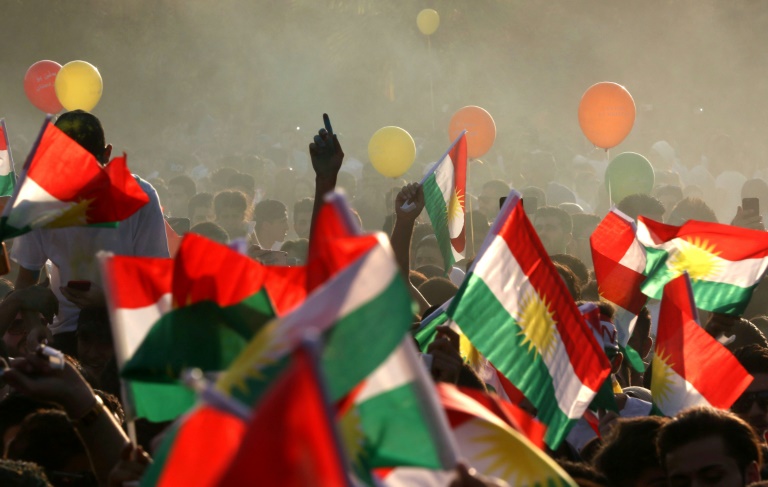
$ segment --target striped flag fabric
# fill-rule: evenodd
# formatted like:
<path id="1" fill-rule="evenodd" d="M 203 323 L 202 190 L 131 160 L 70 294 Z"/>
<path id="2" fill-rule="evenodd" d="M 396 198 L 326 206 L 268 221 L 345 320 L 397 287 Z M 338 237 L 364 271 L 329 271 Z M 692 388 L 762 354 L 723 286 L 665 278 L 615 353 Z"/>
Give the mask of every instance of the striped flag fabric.
<path id="1" fill-rule="evenodd" d="M 434 230 L 443 258 L 446 274 L 456 262 L 462 260 L 466 255 L 465 202 L 466 196 L 467 152 L 466 131 L 463 131 L 450 147 L 444 156 L 434 165 L 421 182 L 424 192 L 425 206 Z"/>
<path id="2" fill-rule="evenodd" d="M 4 119 L 0 119 L 0 196 L 8 196 L 12 195 L 15 187 L 16 179 L 11 149 L 8 137 L 7 127 Z"/>
<path id="3" fill-rule="evenodd" d="M 692 292 L 692 284 L 685 272 L 664 286 L 659 316 L 655 350 L 652 365 L 651 392 L 655 409 L 667 416 L 672 416 L 689 407 L 704 406 L 728 409 L 749 385 L 753 379 L 741 365 L 733 354 L 702 328 L 697 321 L 697 314 Z"/>
<path id="4" fill-rule="evenodd" d="M 583 414 L 610 371 L 610 365 L 604 352 L 589 329 L 544 249 L 524 211 L 519 193 L 512 191 L 506 201 L 466 278 L 448 310 L 448 315 L 455 321 L 471 342 L 537 409 L 539 418 L 547 427 L 546 444 L 556 449 L 571 427 Z"/>
<path id="5" fill-rule="evenodd" d="M 647 278 L 642 285 L 642 291 L 651 298 L 660 299 L 666 284 L 684 272 L 688 273 L 697 307 L 704 310 L 739 316 L 746 308 L 754 290 L 768 268 L 768 233 L 721 224 L 695 221 L 691 220 L 678 227 L 657 222 L 640 216 L 637 227 L 637 239 L 646 248 L 647 262 L 645 273 Z"/>
<path id="6" fill-rule="evenodd" d="M 590 237 L 595 274 L 599 293 L 602 298 L 615 306 L 616 313 L 613 319 L 618 331 L 618 342 L 621 347 L 626 347 L 641 309 L 648 300 L 641 290 L 641 286 L 645 279 L 646 256 L 645 249 L 636 239 L 636 227 L 632 219 L 614 207 L 600 223 Z"/>
<path id="7" fill-rule="evenodd" d="M 427 375 L 410 338 L 406 338 L 338 407 L 338 422 L 347 452 L 357 477 L 369 483 L 373 483 L 370 473 L 374 468 L 404 466 L 438 469 L 451 469 L 456 465 L 457 451 L 432 381 Z"/>
<path id="8" fill-rule="evenodd" d="M 16 237 L 37 228 L 54 228 L 100 224 L 112 224 L 126 219 L 150 201 L 148 196 L 128 169 L 126 155 L 116 158 L 103 167 L 92 154 L 47 120 L 29 156 L 15 190 L 0 218 L 0 240 Z"/>

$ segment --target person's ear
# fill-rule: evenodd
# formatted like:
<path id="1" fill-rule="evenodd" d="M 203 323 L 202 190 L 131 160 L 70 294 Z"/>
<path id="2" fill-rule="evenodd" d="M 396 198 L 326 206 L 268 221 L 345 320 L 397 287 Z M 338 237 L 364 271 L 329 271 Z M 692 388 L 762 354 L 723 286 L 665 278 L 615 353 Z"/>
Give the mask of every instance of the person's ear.
<path id="1" fill-rule="evenodd" d="M 111 155 L 113 147 L 110 143 L 105 148 L 100 161 L 102 164 L 106 164 L 109 162 Z"/>

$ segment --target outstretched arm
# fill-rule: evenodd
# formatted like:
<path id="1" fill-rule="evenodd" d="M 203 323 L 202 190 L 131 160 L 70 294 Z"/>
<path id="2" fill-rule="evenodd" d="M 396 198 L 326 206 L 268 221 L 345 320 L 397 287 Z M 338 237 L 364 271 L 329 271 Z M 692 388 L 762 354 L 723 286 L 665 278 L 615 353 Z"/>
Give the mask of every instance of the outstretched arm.
<path id="1" fill-rule="evenodd" d="M 316 218 L 323 203 L 325 195 L 335 189 L 337 176 L 343 162 L 344 154 L 337 137 L 333 132 L 328 115 L 323 114 L 325 128 L 319 130 L 313 141 L 309 146 L 309 150 L 313 168 L 316 176 L 315 181 L 315 194 L 310 233 L 310 239 L 313 234 Z"/>
<path id="2" fill-rule="evenodd" d="M 402 275 L 408 285 L 412 298 L 418 303 L 421 314 L 431 306 L 417 289 L 409 281 L 410 261 L 410 250 L 413 231 L 416 219 L 424 208 L 424 200 L 423 189 L 419 183 L 413 183 L 403 187 L 396 197 L 395 206 L 396 219 L 390 240 Z"/>

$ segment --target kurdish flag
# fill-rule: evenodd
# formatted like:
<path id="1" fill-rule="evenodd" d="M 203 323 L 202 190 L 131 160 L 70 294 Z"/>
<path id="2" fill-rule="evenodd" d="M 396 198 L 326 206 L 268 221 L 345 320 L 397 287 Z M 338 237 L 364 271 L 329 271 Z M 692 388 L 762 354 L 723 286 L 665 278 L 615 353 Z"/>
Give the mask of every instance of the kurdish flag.
<path id="1" fill-rule="evenodd" d="M 95 157 L 47 120 L 28 158 L 16 189 L 0 218 L 0 240 L 5 240 L 28 232 L 37 228 L 54 228 L 119 222 L 129 217 L 149 202 L 149 198 L 127 167 L 125 156 L 113 159 L 108 165 L 102 166 Z"/>
<path id="2" fill-rule="evenodd" d="M 362 382 L 355 389 L 340 405 L 338 421 L 346 449 L 357 477 L 371 482 L 370 473 L 373 468 L 407 466 L 437 469 L 449 469 L 456 465 L 457 452 L 432 382 L 418 357 L 412 341 L 409 336 Z"/>
<path id="3" fill-rule="evenodd" d="M 10 145 L 8 138 L 6 125 L 4 119 L 0 119 L 0 196 L 8 196 L 12 195 L 15 187 L 16 179 L 12 155 Z"/>
<path id="4" fill-rule="evenodd" d="M 637 239 L 646 248 L 647 262 L 645 273 L 647 277 L 641 288 L 644 293 L 653 298 L 660 299 L 665 285 L 686 271 L 689 275 L 697 308 L 715 312 L 734 315 L 742 314 L 748 304 L 754 290 L 768 267 L 768 233 L 721 224 L 689 221 L 679 227 L 663 224 L 641 217 L 638 222 Z"/>
<path id="5" fill-rule="evenodd" d="M 446 274 L 455 263 L 463 259 L 466 255 L 465 207 L 467 163 L 467 154 L 466 131 L 464 131 L 453 143 L 445 154 L 432 168 L 421 182 L 424 192 L 426 209 L 432 224 L 444 261 Z"/>
<path id="6" fill-rule="evenodd" d="M 471 342 L 537 409 L 539 418 L 547 427 L 546 443 L 554 449 L 558 446 L 574 423 L 581 417 L 610 371 L 610 365 L 605 354 L 582 317 L 524 212 L 519 193 L 512 190 L 473 265 L 448 310 L 448 315 L 455 321 Z"/>
<path id="7" fill-rule="evenodd" d="M 641 291 L 641 286 L 645 279 L 645 270 L 647 261 L 645 248 L 636 240 L 636 228 L 633 220 L 614 207 L 600 223 L 590 237 L 595 274 L 599 293 L 602 298 L 615 306 L 616 310 L 614 320 L 618 333 L 618 342 L 621 347 L 626 347 L 639 314 L 648 299 Z"/>
<path id="8" fill-rule="evenodd" d="M 390 355 L 409 329 L 412 321 L 411 298 L 399 272 L 389 241 L 384 234 L 376 232 L 373 246 L 363 255 L 331 278 L 307 297 L 306 301 L 291 313 L 267 325 L 251 340 L 247 347 L 217 383 L 219 389 L 246 404 L 254 404 L 271 381 L 286 365 L 288 352 L 296 348 L 308 331 L 323 335 L 321 364 L 328 383 L 331 400 L 336 401 L 343 397 Z"/>
<path id="9" fill-rule="evenodd" d="M 691 281 L 684 272 L 665 286 L 661 303 L 657 338 L 654 357 L 652 363 L 651 393 L 655 407 L 666 416 L 672 416 L 689 407 L 704 406 L 728 409 L 749 385 L 753 379 L 730 352 L 698 324 L 696 310 L 691 289 Z"/>
<path id="10" fill-rule="evenodd" d="M 289 367 L 276 381 L 258 404 L 239 449 L 225 473 L 216 485 L 220 487 L 257 486 L 307 487 L 344 486 L 350 485 L 344 460 L 321 379 L 310 351 L 302 347 L 294 352 Z M 194 483 L 178 485 L 200 485 Z"/>
<path id="11" fill-rule="evenodd" d="M 181 486 L 214 487 L 227 470 L 235 457 L 246 434 L 247 424 L 244 419 L 206 404 L 202 404 L 188 413 L 173 424 L 153 456 L 154 460 L 141 479 L 140 487 L 172 487 Z"/>
<path id="12" fill-rule="evenodd" d="M 528 438 L 490 410 L 485 405 L 451 385 L 439 383 L 437 387 L 441 402 L 446 412 L 451 429 L 459 447 L 459 453 L 463 461 L 483 475 L 503 480 L 510 486 L 523 487 L 555 487 L 564 486 L 575 487 L 576 483 L 545 453 L 535 446 Z M 415 485 L 422 487 L 442 487 L 449 484 L 453 476 L 450 472 L 408 468 L 397 468 L 384 474 L 383 483 L 386 487 L 409 487 Z"/>
<path id="13" fill-rule="evenodd" d="M 118 365 L 129 382 L 136 415 L 155 421 L 170 420 L 193 405 L 194 394 L 176 382 L 182 370 L 188 367 L 198 367 L 206 371 L 220 371 L 225 369 L 245 347 L 253 335 L 273 314 L 270 297 L 272 293 L 280 297 L 283 307 L 290 307 L 304 286 L 280 274 L 281 269 L 264 266 L 226 247 L 194 234 L 187 234 L 175 259 L 114 256 L 103 256 L 103 270 L 114 335 Z M 295 294 L 289 290 L 293 285 L 301 288 Z"/>

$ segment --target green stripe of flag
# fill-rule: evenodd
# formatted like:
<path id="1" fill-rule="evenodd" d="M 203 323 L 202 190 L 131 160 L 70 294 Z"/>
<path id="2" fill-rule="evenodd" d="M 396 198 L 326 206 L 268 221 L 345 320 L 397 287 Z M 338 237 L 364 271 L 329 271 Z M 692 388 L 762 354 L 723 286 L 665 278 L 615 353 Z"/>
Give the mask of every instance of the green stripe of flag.
<path id="1" fill-rule="evenodd" d="M 455 262 L 448 225 L 448 208 L 445 202 L 444 196 L 436 180 L 435 173 L 432 173 L 426 180 L 423 185 L 425 204 L 426 209 L 433 227 L 444 262 L 446 274 Z M 450 160 L 443 163 L 450 163 Z"/>

